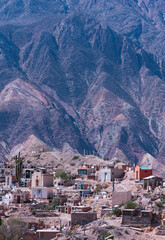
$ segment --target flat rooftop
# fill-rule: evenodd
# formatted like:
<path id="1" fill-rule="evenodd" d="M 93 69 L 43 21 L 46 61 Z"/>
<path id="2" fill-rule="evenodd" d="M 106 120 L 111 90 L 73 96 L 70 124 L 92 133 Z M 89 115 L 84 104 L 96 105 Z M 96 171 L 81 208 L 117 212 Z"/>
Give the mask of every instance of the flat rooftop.
<path id="1" fill-rule="evenodd" d="M 152 169 L 148 166 L 140 166 L 140 169 L 145 170 L 150 170 Z"/>

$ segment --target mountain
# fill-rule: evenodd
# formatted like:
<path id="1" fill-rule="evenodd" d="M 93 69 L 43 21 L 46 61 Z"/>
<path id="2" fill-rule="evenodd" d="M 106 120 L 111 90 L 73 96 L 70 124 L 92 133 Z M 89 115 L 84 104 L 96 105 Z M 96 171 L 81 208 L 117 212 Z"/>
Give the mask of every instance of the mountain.
<path id="1" fill-rule="evenodd" d="M 140 162 L 147 153 L 159 162 L 164 163 L 165 146 L 164 121 L 165 117 L 164 104 L 165 80 L 165 69 L 164 50 L 165 34 L 164 27 L 165 5 L 163 0 L 114 0 L 110 1 L 106 0 L 56 0 L 43 1 L 35 0 L 7 0 L 0 4 L 0 117 L 1 159 L 6 158 L 14 147 L 31 139 L 30 136 L 34 136 L 50 148 L 62 149 L 66 144 L 82 153 L 95 153 L 103 157 L 111 158 L 117 156 L 120 151 L 125 159 L 133 163 Z"/>

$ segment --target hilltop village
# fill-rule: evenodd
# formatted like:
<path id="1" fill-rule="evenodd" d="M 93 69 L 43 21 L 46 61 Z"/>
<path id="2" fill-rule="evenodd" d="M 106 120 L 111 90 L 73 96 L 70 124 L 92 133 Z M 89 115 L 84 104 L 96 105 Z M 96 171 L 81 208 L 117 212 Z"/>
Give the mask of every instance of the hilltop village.
<path id="1" fill-rule="evenodd" d="M 118 240 L 123 239 L 128 240 L 149 239 L 153 239 L 157 240 L 165 238 L 165 183 L 162 177 L 154 175 L 151 166 L 146 166 L 134 165 L 122 162 L 120 160 L 112 161 L 108 159 L 100 159 L 93 156 L 83 156 L 78 154 L 72 156 L 70 165 L 66 163 L 66 167 L 54 166 L 53 162 L 49 163 L 35 165 L 35 161 L 30 160 L 26 161 L 19 154 L 11 160 L 13 161 L 1 163 L 0 170 L 0 214 L 1 218 L 0 225 L 0 239 L 16 239 L 11 236 L 18 236 L 18 239 L 30 240 L 69 239 L 113 239 Z M 4 231 L 7 224 L 11 231 Z"/>

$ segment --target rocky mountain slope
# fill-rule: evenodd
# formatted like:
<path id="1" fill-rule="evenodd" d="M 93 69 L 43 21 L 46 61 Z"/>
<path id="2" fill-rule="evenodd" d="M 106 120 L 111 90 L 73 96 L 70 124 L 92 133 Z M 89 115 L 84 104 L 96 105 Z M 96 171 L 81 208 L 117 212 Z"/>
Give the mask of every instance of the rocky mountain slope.
<path id="1" fill-rule="evenodd" d="M 0 122 L 0 135 L 1 143 L 0 147 L 1 159 L 9 156 L 12 149 L 26 141 L 33 135 L 50 148 L 63 149 L 65 143 L 82 154 L 86 149 L 86 153 L 96 153 L 103 157 L 115 157 L 120 153 L 131 162 L 141 161 L 146 153 L 163 163 L 165 154 L 164 135 L 164 121 L 165 117 L 164 106 L 165 78 L 164 46 L 165 34 L 164 27 L 165 5 L 163 0 L 114 0 L 110 1 L 106 0 L 55 0 L 43 1 L 7 0 L 0 4 Z"/>

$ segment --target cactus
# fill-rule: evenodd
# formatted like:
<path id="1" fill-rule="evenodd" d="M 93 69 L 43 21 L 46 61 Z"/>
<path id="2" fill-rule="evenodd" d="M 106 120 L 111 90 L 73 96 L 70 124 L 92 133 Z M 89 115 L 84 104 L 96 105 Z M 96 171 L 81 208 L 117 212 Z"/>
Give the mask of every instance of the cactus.
<path id="1" fill-rule="evenodd" d="M 21 157 L 20 156 L 20 151 L 17 158 L 17 154 L 15 157 L 15 177 L 18 183 L 19 188 L 20 186 L 20 181 L 22 173 L 23 166 Z"/>

